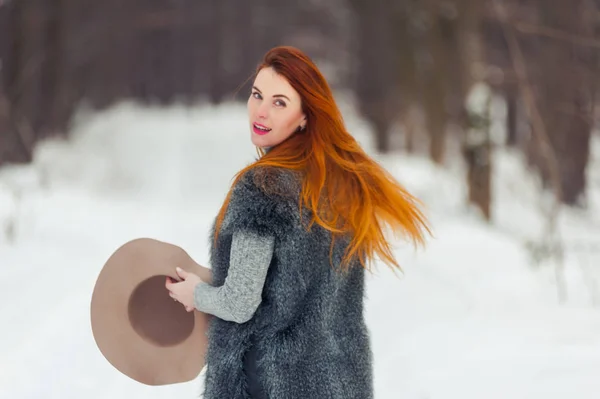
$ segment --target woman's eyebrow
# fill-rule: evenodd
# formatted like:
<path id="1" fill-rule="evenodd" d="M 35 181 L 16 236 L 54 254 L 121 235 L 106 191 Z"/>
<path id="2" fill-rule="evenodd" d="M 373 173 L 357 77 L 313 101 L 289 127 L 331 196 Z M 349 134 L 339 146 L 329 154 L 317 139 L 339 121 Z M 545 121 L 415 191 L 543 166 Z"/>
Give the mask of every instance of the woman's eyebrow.
<path id="1" fill-rule="evenodd" d="M 282 94 L 278 94 L 273 96 L 274 97 L 281 97 L 285 98 L 289 101 L 291 102 L 291 100 L 286 96 Z"/>
<path id="2" fill-rule="evenodd" d="M 272 97 L 278 98 L 276 97 L 281 97 L 285 98 L 289 101 L 291 102 L 291 99 L 288 97 L 282 94 L 277 94 Z M 253 90 L 254 89 L 260 93 L 262 94 L 261 90 L 259 89 L 255 86 L 253 86 Z"/>

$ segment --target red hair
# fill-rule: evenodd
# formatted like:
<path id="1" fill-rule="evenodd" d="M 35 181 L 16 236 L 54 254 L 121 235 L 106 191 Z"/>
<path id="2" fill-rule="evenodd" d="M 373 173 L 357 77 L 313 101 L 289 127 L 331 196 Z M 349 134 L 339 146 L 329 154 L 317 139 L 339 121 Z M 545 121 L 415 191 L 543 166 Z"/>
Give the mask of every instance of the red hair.
<path id="1" fill-rule="evenodd" d="M 400 268 L 384 235 L 384 225 L 409 237 L 415 244 L 424 242 L 424 230 L 430 232 L 425 218 L 417 206 L 418 201 L 401 186 L 388 172 L 369 157 L 345 128 L 342 116 L 335 102 L 329 85 L 310 58 L 294 47 L 282 46 L 269 50 L 255 72 L 269 67 L 286 79 L 299 94 L 307 121 L 305 130 L 294 134 L 265 154 L 263 150 L 259 148 L 260 158 L 236 174 L 232 188 L 244 173 L 255 167 L 276 167 L 303 171 L 302 191 L 299 201 L 300 212 L 305 207 L 312 211 L 311 225 L 316 223 L 336 235 L 350 235 L 351 241 L 340 267 L 347 271 L 352 258 L 358 257 L 362 266 L 368 269 L 367 262 L 377 255 L 389 266 Z M 217 217 L 215 240 L 229 203 L 230 190 Z"/>

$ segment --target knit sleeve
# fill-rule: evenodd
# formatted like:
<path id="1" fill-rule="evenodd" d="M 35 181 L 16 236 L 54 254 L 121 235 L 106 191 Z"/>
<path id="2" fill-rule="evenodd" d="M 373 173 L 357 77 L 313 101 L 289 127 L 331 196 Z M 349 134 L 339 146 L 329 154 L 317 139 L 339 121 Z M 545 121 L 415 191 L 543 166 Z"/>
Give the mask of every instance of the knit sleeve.
<path id="1" fill-rule="evenodd" d="M 269 266 L 272 258 L 275 239 L 273 235 L 265 234 L 259 234 L 255 232 L 246 230 L 236 230 L 233 234 L 230 257 L 230 264 L 227 276 L 223 285 L 218 287 L 202 282 L 195 287 L 194 296 L 194 304 L 197 309 L 203 312 L 212 314 L 222 319 L 239 323 L 244 323 L 251 319 L 261 302 L 263 288 Z"/>

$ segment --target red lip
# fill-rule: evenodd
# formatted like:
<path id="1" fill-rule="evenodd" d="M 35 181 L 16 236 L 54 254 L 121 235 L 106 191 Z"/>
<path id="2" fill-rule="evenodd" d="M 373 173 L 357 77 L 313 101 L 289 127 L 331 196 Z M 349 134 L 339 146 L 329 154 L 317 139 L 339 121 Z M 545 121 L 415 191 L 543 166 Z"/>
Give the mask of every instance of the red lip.
<path id="1" fill-rule="evenodd" d="M 255 125 L 258 125 L 262 127 L 266 127 L 264 125 L 258 124 L 254 124 L 252 125 L 253 131 L 254 133 L 260 135 L 264 135 L 269 133 L 271 131 L 265 131 L 257 128 Z"/>

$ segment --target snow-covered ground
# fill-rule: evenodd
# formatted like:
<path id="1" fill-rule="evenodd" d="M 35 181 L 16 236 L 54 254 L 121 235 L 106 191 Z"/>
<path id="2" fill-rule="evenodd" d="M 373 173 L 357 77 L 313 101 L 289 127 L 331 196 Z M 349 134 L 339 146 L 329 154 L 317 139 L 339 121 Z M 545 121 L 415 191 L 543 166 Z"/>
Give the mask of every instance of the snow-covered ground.
<path id="1" fill-rule="evenodd" d="M 201 391 L 202 374 L 194 382 L 164 387 L 148 387 L 130 380 L 111 367 L 94 344 L 89 321 L 89 305 L 94 282 L 107 257 L 125 241 L 144 235 L 182 245 L 199 264 L 208 264 L 208 230 L 235 172 L 254 158 L 243 106 L 154 109 L 123 104 L 101 114 L 83 114 L 75 121 L 73 138 L 68 141 L 49 141 L 38 146 L 33 165 L 0 168 L 0 365 L 0 397 L 9 399 L 196 398 Z M 518 156 L 505 150 L 495 153 L 493 224 L 485 224 L 464 203 L 466 192 L 460 168 L 438 168 L 421 158 L 398 154 L 377 158 L 426 204 L 434 233 L 426 249 L 417 251 L 399 241 L 396 253 L 405 273 L 396 275 L 382 264 L 368 280 L 367 316 L 373 342 L 376 399 L 600 398 L 600 315 L 599 302 L 600 254 L 600 144 L 596 139 L 590 171 L 589 211 L 563 211 L 559 224 L 567 250 L 565 268 L 568 302 L 558 305 L 553 265 L 547 261 L 536 267 L 524 244 L 528 240 L 538 240 L 545 225 L 539 215 L 540 197 L 535 188 L 535 179 L 529 176 Z M 374 153 L 367 126 L 350 111 L 345 111 L 347 125 L 370 153 Z"/>

